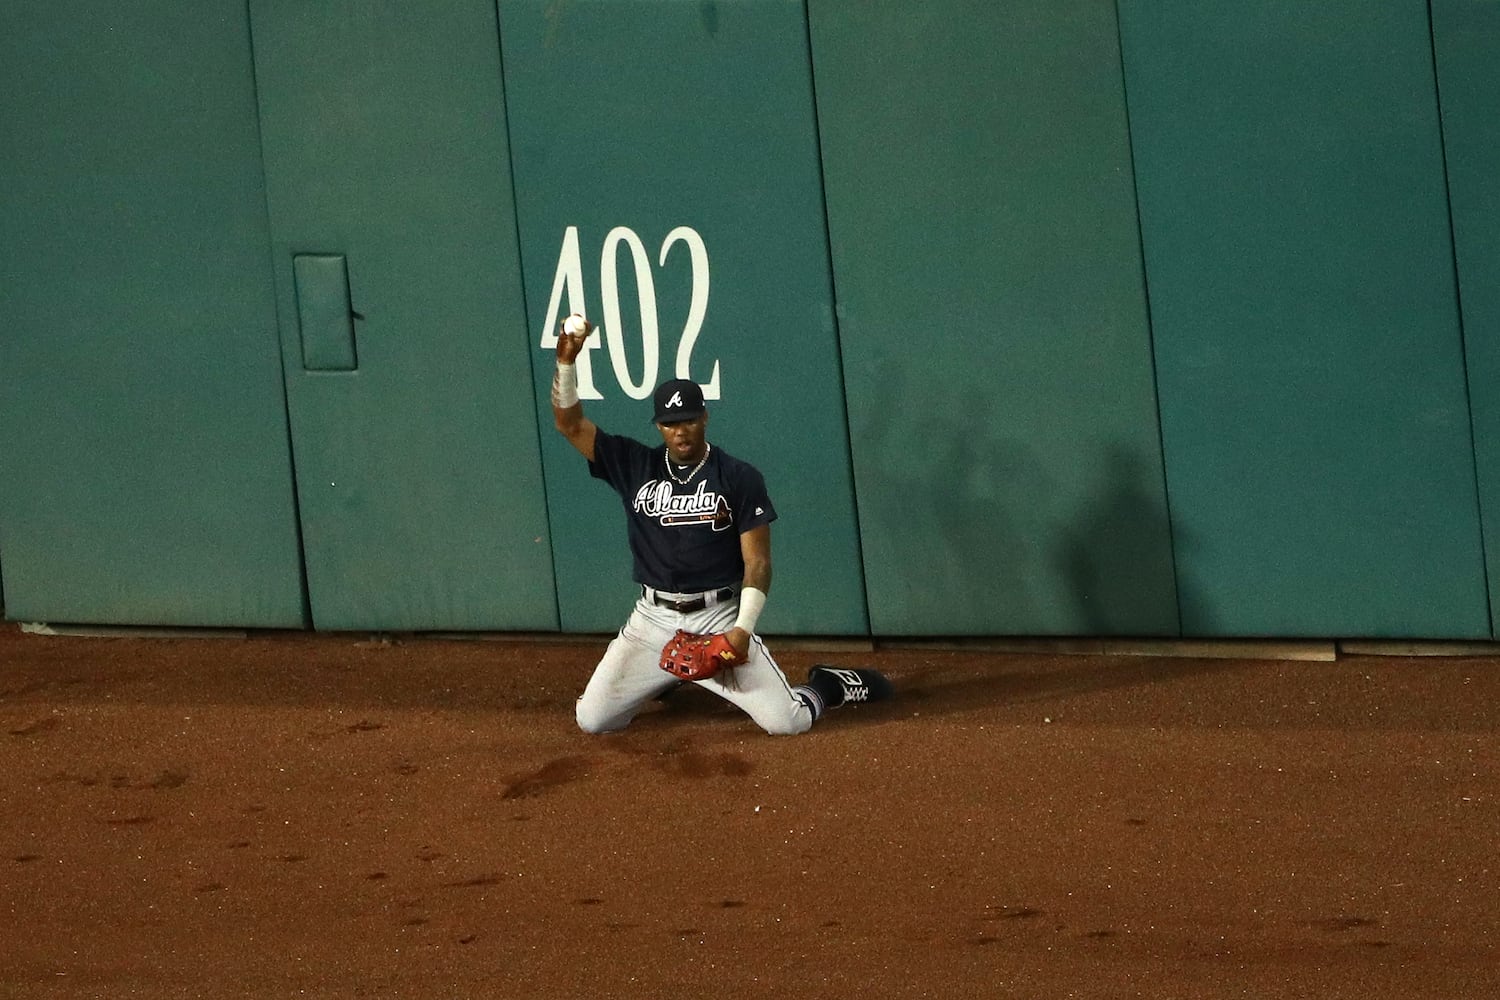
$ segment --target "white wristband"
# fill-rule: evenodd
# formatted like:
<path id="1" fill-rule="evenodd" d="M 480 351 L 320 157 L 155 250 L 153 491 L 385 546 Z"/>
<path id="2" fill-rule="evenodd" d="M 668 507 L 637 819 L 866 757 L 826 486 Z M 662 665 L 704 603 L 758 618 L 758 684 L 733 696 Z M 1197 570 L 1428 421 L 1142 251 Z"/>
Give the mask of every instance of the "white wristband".
<path id="1" fill-rule="evenodd" d="M 561 409 L 567 409 L 578 404 L 579 400 L 577 393 L 577 376 L 574 364 L 558 362 L 552 388 L 552 399 L 553 405 Z"/>
<path id="2" fill-rule="evenodd" d="M 767 596 L 763 591 L 753 587 L 744 587 L 740 595 L 738 615 L 734 624 L 734 628 L 740 628 L 751 634 L 755 633 L 756 625 L 766 602 Z"/>

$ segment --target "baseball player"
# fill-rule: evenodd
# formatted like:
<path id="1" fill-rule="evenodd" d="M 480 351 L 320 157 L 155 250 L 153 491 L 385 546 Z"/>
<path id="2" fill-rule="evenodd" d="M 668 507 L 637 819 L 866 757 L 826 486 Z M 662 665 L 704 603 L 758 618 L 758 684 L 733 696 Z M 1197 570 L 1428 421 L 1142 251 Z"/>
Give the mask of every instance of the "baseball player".
<path id="1" fill-rule="evenodd" d="M 699 385 L 676 378 L 656 388 L 654 420 L 663 442 L 655 447 L 601 430 L 582 413 L 574 362 L 593 327 L 576 315 L 564 321 L 558 339 L 552 397 L 555 427 L 588 460 L 590 473 L 609 484 L 624 502 L 635 580 L 641 587 L 632 615 L 608 647 L 576 704 L 577 723 L 587 733 L 623 730 L 643 706 L 688 679 L 739 707 L 769 734 L 786 735 L 805 733 L 828 708 L 890 696 L 892 686 L 877 670 L 813 666 L 805 684 L 793 688 L 755 631 L 773 577 L 769 526 L 776 516 L 760 471 L 708 443 L 705 433 L 709 417 Z"/>

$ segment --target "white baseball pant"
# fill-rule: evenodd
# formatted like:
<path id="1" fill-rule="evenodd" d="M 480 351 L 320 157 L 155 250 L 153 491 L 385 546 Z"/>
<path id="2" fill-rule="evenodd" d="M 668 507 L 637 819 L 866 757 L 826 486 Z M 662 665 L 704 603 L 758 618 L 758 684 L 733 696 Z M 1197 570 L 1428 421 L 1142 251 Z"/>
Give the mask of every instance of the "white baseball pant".
<path id="1" fill-rule="evenodd" d="M 638 600 L 628 621 L 609 645 L 576 704 L 576 719 L 581 729 L 591 734 L 624 730 L 642 707 L 680 682 L 659 667 L 662 648 L 678 629 L 705 634 L 726 631 L 734 625 L 738 612 L 738 595 L 721 603 L 712 603 L 704 609 L 683 613 L 658 605 L 647 592 Z M 753 636 L 745 663 L 695 683 L 740 708 L 770 735 L 796 735 L 811 729 L 815 716 L 807 701 L 797 695 L 759 637 Z M 694 594 L 667 594 L 669 598 L 680 599 L 706 596 Z"/>

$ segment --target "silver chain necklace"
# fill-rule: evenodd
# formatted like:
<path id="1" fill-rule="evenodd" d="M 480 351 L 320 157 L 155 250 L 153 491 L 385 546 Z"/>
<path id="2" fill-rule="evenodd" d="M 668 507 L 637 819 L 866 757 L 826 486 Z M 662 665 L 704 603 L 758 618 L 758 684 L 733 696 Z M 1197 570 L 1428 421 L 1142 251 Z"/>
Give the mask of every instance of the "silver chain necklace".
<path id="1" fill-rule="evenodd" d="M 672 480 L 680 485 L 688 485 L 705 464 L 711 450 L 711 445 L 706 443 L 704 455 L 688 474 L 686 478 L 679 479 L 673 471 L 673 464 L 669 457 L 669 452 L 664 450 L 664 463 L 667 473 Z"/>

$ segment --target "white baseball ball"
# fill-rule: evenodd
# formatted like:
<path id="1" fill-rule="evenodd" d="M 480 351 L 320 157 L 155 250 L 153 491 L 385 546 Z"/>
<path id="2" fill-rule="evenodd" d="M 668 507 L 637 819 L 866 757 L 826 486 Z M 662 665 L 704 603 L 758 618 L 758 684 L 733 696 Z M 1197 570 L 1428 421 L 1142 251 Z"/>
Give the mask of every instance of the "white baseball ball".
<path id="1" fill-rule="evenodd" d="M 587 324 L 583 317 L 577 314 L 568 316 L 563 325 L 564 332 L 570 335 L 582 335 L 586 333 L 587 329 Z"/>

